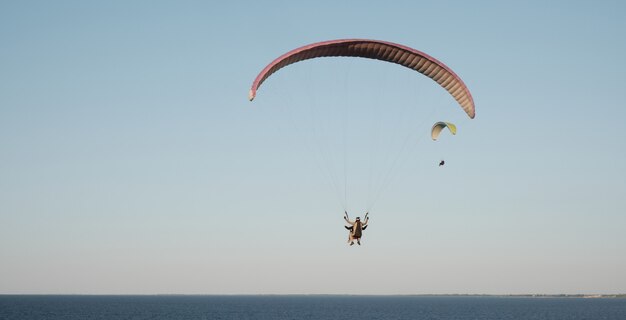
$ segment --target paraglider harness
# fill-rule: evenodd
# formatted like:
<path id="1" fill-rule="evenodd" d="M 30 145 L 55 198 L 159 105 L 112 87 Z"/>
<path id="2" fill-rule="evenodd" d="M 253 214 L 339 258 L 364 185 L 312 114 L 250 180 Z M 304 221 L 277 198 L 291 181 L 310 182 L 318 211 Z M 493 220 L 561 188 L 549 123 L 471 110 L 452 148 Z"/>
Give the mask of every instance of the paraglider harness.
<path id="1" fill-rule="evenodd" d="M 352 232 L 354 228 L 354 226 L 344 226 L 346 229 Z M 361 230 L 365 230 L 367 227 L 367 225 L 363 226 Z"/>
<path id="2" fill-rule="evenodd" d="M 354 228 L 354 226 L 344 226 L 344 228 L 345 228 L 351 232 L 353 232 Z M 364 218 L 364 221 L 367 221 L 369 212 L 367 212 Z M 366 229 L 368 225 L 366 225 L 361 227 L 361 230 L 365 230 Z M 345 216 L 348 221 L 349 219 L 347 212 L 345 212 Z M 357 216 L 357 220 L 359 220 L 360 222 L 360 220 Z"/>

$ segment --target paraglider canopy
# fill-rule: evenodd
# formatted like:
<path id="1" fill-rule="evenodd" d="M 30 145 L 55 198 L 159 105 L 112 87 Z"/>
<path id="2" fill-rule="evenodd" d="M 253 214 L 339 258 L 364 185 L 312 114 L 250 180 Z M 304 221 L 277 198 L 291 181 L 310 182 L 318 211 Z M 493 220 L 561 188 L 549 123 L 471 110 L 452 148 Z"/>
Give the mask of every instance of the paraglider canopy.
<path id="1" fill-rule="evenodd" d="M 450 94 L 467 114 L 471 118 L 475 118 L 475 108 L 473 99 L 469 90 L 458 75 L 440 61 L 422 52 L 403 45 L 383 41 L 360 39 L 344 39 L 320 42 L 307 45 L 288 52 L 279 57 L 265 67 L 258 75 L 254 81 L 249 93 L 249 100 L 252 101 L 256 96 L 257 91 L 265 80 L 278 70 L 289 65 L 301 61 L 321 57 L 330 57 L 337 56 L 369 58 L 398 64 L 423 74 L 434 80 Z"/>
<path id="2" fill-rule="evenodd" d="M 432 140 L 436 141 L 444 128 L 448 128 L 450 132 L 454 135 L 456 135 L 457 130 L 456 125 L 453 124 L 448 122 L 438 122 L 433 125 L 433 126 L 431 130 L 431 136 Z"/>

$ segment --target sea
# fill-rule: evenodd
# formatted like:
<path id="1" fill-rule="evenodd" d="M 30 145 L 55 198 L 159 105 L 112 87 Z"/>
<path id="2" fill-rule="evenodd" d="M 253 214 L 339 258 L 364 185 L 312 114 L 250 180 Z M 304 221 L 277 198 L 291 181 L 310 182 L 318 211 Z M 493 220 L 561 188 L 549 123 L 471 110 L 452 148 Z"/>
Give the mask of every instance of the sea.
<path id="1" fill-rule="evenodd" d="M 95 295 L 0 295 L 0 319 L 38 320 L 106 319 L 158 320 L 163 319 L 259 319 L 351 319 L 435 319 L 439 320 L 466 319 L 496 320 L 516 319 L 549 320 L 589 320 L 593 319 L 616 320 L 626 320 L 626 298 L 587 298 L 460 296 L 389 296 L 273 295 L 244 296 L 178 295 L 99 296 Z"/>

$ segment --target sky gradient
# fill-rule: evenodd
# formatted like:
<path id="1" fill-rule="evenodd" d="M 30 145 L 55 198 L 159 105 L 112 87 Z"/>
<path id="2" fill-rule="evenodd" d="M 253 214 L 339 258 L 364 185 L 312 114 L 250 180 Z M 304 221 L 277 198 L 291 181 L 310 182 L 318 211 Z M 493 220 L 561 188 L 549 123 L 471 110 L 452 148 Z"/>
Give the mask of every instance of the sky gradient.
<path id="1" fill-rule="evenodd" d="M 526 1 L 351 2 L 319 1 L 304 3 L 289 1 L 226 2 L 184 1 L 4 1 L 0 7 L 0 293 L 199 294 L 316 293 L 378 294 L 463 293 L 626 293 L 626 134 L 624 130 L 626 79 L 626 4 L 621 1 Z M 339 38 L 367 38 L 396 42 L 425 52 L 450 66 L 467 84 L 476 102 L 476 118 L 470 121 L 441 88 L 422 75 L 379 62 L 335 58 L 289 66 L 265 82 L 253 103 L 246 99 L 253 78 L 268 62 L 289 50 L 309 43 Z M 342 196 L 353 216 L 366 210 L 363 178 L 369 169 L 360 167 L 359 139 L 373 133 L 370 124 L 397 113 L 398 133 L 383 130 L 381 145 L 397 149 L 418 118 L 416 136 L 425 135 L 432 120 L 449 120 L 459 125 L 459 134 L 436 145 L 425 139 L 404 155 L 392 181 L 371 210 L 372 221 L 361 247 L 347 247 L 342 222 Z M 325 127 L 324 141 L 332 154 L 342 153 L 342 116 L 350 120 L 346 139 L 354 141 L 349 154 L 349 198 L 333 189 L 309 142 L 317 137 L 304 125 Z M 311 109 L 337 113 L 325 124 L 302 115 Z M 435 165 L 444 154 L 448 164 L 442 169 Z M 385 162 L 386 153 L 376 152 L 375 161 Z M 329 160 L 339 170 L 343 158 Z"/>

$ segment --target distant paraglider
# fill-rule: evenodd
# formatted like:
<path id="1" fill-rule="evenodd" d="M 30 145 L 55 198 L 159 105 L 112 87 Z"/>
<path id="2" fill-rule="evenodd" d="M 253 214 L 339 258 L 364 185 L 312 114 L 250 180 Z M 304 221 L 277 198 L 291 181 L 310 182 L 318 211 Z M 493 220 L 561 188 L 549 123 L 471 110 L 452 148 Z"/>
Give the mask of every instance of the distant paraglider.
<path id="1" fill-rule="evenodd" d="M 444 128 L 448 128 L 452 135 L 456 135 L 457 130 L 456 125 L 453 124 L 448 122 L 443 122 L 439 121 L 441 122 L 436 122 L 433 126 L 431 130 L 431 137 L 433 141 L 436 141 Z M 439 164 L 439 168 L 440 167 L 445 165 L 445 160 L 441 160 Z"/>

